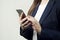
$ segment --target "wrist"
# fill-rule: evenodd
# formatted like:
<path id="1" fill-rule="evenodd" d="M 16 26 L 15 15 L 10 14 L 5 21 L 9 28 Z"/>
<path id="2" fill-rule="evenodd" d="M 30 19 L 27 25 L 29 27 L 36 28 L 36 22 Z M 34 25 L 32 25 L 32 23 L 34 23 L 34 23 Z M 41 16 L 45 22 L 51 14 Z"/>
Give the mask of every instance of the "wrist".
<path id="1" fill-rule="evenodd" d="M 37 33 L 40 34 L 42 30 L 41 26 L 39 29 L 38 27 Z"/>

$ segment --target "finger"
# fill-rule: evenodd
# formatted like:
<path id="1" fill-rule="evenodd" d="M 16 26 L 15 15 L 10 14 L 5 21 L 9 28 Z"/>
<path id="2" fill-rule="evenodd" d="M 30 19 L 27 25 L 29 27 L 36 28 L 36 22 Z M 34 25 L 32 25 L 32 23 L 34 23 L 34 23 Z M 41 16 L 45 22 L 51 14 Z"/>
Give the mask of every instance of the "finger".
<path id="1" fill-rule="evenodd" d="M 24 26 L 28 24 L 29 22 L 30 21 L 27 21 L 21 25 Z"/>
<path id="2" fill-rule="evenodd" d="M 27 18 L 25 18 L 21 20 L 20 23 L 22 24 L 27 21 Z"/>
<path id="3" fill-rule="evenodd" d="M 33 17 L 31 16 L 27 16 L 28 21 L 29 20 L 33 20 Z"/>
<path id="4" fill-rule="evenodd" d="M 22 29 L 26 29 L 30 24 L 31 26 L 31 23 L 29 23 L 24 26 L 20 25 L 20 26 Z"/>
<path id="5" fill-rule="evenodd" d="M 30 18 L 34 18 L 35 17 L 29 15 L 26 17 Z"/>
<path id="6" fill-rule="evenodd" d="M 32 24 L 30 23 L 29 23 L 23 27 L 26 28 L 30 25 Z"/>
<path id="7" fill-rule="evenodd" d="M 32 22 L 35 22 L 37 20 L 35 18 L 31 16 L 27 16 L 27 19 Z"/>

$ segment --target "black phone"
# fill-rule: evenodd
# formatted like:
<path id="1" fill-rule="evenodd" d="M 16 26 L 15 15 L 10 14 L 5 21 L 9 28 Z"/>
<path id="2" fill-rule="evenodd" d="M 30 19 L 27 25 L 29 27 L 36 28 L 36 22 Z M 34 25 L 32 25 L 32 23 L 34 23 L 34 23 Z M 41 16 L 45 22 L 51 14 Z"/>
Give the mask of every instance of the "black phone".
<path id="1" fill-rule="evenodd" d="M 22 9 L 17 9 L 16 11 L 18 12 L 19 16 L 20 16 L 23 11 Z"/>
<path id="2" fill-rule="evenodd" d="M 18 12 L 19 16 L 20 16 L 23 11 L 23 15 L 22 18 L 25 18 L 26 16 L 22 9 L 17 9 L 16 11 Z"/>

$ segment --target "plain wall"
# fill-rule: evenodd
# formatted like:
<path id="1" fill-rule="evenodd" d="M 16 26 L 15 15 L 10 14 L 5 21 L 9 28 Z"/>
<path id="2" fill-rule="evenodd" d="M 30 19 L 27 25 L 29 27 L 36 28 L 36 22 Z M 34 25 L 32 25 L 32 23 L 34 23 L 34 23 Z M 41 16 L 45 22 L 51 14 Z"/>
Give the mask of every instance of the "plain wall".
<path id="1" fill-rule="evenodd" d="M 31 4 L 32 4 L 33 0 L 0 0 L 0 40 L 27 40 L 21 36 L 20 35 L 19 31 L 20 31 L 19 27 L 20 29 L 20 25 L 18 19 L 19 17 L 17 11 L 16 13 L 16 9 L 23 9 L 24 12 L 27 13 L 29 8 L 30 8 Z"/>

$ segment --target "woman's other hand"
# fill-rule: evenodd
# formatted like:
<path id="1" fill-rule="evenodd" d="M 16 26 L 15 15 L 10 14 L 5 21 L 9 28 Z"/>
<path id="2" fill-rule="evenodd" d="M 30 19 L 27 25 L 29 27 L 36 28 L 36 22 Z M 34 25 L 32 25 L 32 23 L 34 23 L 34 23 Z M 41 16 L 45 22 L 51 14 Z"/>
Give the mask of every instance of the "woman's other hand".
<path id="1" fill-rule="evenodd" d="M 32 24 L 32 28 L 36 31 L 38 32 L 36 33 L 40 33 L 42 28 L 41 27 L 40 23 L 33 17 L 31 16 L 27 16 L 29 22 L 30 21 Z"/>

